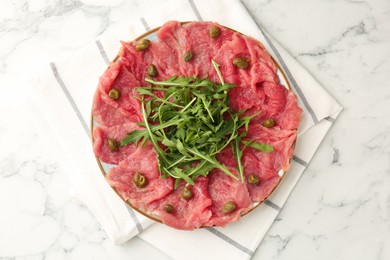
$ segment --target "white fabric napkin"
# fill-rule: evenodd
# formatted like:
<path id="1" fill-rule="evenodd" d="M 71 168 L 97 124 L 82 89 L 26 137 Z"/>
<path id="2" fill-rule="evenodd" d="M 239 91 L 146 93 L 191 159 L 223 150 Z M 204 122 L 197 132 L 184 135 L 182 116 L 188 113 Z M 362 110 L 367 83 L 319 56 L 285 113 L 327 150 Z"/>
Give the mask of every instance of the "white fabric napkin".
<path id="1" fill-rule="evenodd" d="M 65 61 L 54 62 L 48 65 L 47 73 L 36 81 L 36 103 L 43 116 L 41 124 L 45 127 L 51 128 L 51 141 L 59 142 L 64 164 L 68 168 L 67 173 L 73 185 L 72 193 L 89 208 L 113 242 L 118 245 L 136 235 L 153 245 L 172 258 L 179 259 L 184 255 L 188 259 L 248 259 L 254 252 L 274 220 L 329 129 L 336 119 L 342 108 L 311 75 L 276 42 L 266 33 L 241 2 L 237 0 L 211 1 L 187 1 L 173 0 L 154 7 L 155 13 L 144 12 L 137 20 L 138 14 L 129 12 L 132 21 L 116 24 L 113 30 Z M 261 41 L 285 71 L 292 87 L 304 112 L 291 168 L 276 190 L 266 201 L 240 221 L 225 228 L 210 228 L 193 231 L 179 231 L 151 221 L 128 207 L 114 192 L 105 181 L 96 162 L 92 149 L 90 137 L 90 124 L 92 100 L 98 82 L 98 78 L 106 68 L 109 61 L 114 58 L 119 48 L 119 40 L 130 40 L 150 29 L 161 25 L 168 20 L 192 21 L 197 20 L 214 21 L 253 37 Z"/>

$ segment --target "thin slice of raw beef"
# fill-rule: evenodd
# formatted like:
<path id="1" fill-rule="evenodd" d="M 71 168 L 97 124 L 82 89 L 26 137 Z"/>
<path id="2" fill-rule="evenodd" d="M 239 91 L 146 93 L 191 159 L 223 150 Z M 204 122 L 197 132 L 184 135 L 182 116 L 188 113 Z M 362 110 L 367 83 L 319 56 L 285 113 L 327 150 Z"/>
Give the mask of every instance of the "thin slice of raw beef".
<path id="1" fill-rule="evenodd" d="M 126 158 L 134 152 L 137 148 L 137 144 L 133 143 L 129 145 L 123 146 L 117 146 L 118 149 L 116 151 L 112 151 L 109 146 L 108 141 L 109 137 L 118 143 L 126 137 L 127 133 L 142 128 L 135 123 L 131 122 L 127 123 L 110 127 L 105 127 L 103 126 L 94 128 L 93 135 L 94 140 L 93 147 L 96 156 L 98 156 L 100 160 L 106 163 L 113 164 L 117 164 L 121 161 Z"/>
<path id="2" fill-rule="evenodd" d="M 290 130 L 296 130 L 298 127 L 301 120 L 302 109 L 301 108 L 297 106 L 297 98 L 295 94 L 293 92 L 289 91 L 286 97 L 286 103 L 282 112 L 278 114 L 276 120 L 281 129 Z"/>
<path id="3" fill-rule="evenodd" d="M 254 140 L 255 142 L 268 144 L 273 146 L 274 151 L 270 153 L 266 153 L 255 149 L 251 147 L 247 147 L 243 152 L 242 163 L 244 167 L 244 174 L 247 179 L 247 175 L 256 175 L 259 179 L 259 184 L 255 185 L 246 182 L 247 188 L 253 201 L 261 202 L 272 192 L 279 182 L 281 178 L 278 174 L 280 170 L 287 171 L 290 166 L 290 159 L 292 155 L 294 142 L 296 138 L 296 132 L 289 130 L 283 130 L 275 128 L 270 129 L 264 127 L 260 124 L 250 124 L 248 134 L 245 139 L 250 140 Z"/>
<path id="4" fill-rule="evenodd" d="M 136 151 L 123 160 L 115 167 L 109 170 L 106 178 L 110 185 L 116 189 L 121 195 L 123 199 L 128 201 L 131 205 L 144 211 L 150 212 L 151 208 L 149 206 L 151 203 L 167 196 L 173 189 L 174 182 L 172 178 L 160 178 L 160 174 L 158 171 L 158 165 L 156 152 L 151 145 L 144 147 L 138 147 Z M 143 188 L 138 188 L 135 184 L 133 178 L 137 172 L 146 177 L 147 185 Z"/>
<path id="5" fill-rule="evenodd" d="M 179 21 L 170 21 L 166 23 L 160 29 L 157 33 L 158 41 L 167 44 L 171 49 L 171 55 L 173 55 L 177 61 L 177 65 L 180 71 L 180 75 L 185 76 L 196 76 L 196 72 L 193 63 L 193 59 L 187 62 L 184 59 L 184 55 L 189 51 L 191 51 L 191 46 L 189 42 L 189 37 L 188 33 Z M 196 55 L 196 53 L 193 54 Z"/>
<path id="6" fill-rule="evenodd" d="M 128 123 L 140 121 L 140 119 L 137 115 L 133 114 L 126 110 L 121 107 L 119 107 L 115 104 L 112 104 L 111 99 L 107 104 L 107 97 L 105 93 L 101 93 L 101 91 L 96 91 L 93 103 L 92 114 L 93 112 L 93 117 L 96 123 L 100 126 L 109 127 L 123 124 Z M 102 98 L 104 95 L 105 99 Z"/>
<path id="7" fill-rule="evenodd" d="M 252 202 L 248 191 L 245 185 L 240 181 L 235 180 L 229 176 L 225 174 L 218 169 L 214 169 L 208 176 L 209 180 L 209 185 L 208 190 L 213 203 L 210 208 L 213 214 L 209 220 L 205 224 L 205 226 L 224 226 L 231 222 L 239 220 L 241 217 L 241 215 L 247 212 Z M 236 206 L 235 210 L 229 213 L 224 213 L 223 210 L 224 204 L 228 202 L 234 202 Z M 235 169 L 229 167 L 229 170 L 235 172 Z"/>
<path id="8" fill-rule="evenodd" d="M 130 112 L 134 116 L 140 120 L 142 118 L 140 110 L 141 106 L 141 102 L 137 98 L 141 97 L 135 88 L 140 87 L 140 83 L 135 77 L 125 66 L 121 66 L 116 76 L 111 85 L 100 84 L 99 88 L 102 94 L 102 99 L 107 103 L 114 107 L 119 107 L 124 109 Z M 120 94 L 119 99 L 115 100 L 109 97 L 109 92 L 113 89 L 118 90 Z M 123 62 L 118 61 L 119 65 Z"/>
<path id="9" fill-rule="evenodd" d="M 182 197 L 182 192 L 186 182 L 182 181 L 178 188 L 162 199 L 151 204 L 151 207 L 156 209 L 152 213 L 155 215 L 159 216 L 163 223 L 178 229 L 190 230 L 201 227 L 204 223 L 208 221 L 212 214 L 212 213 L 209 207 L 212 203 L 208 190 L 208 178 L 200 176 L 196 179 L 194 185 L 188 185 L 188 187 L 192 193 L 193 197 L 191 199 L 187 200 Z M 169 204 L 173 205 L 173 212 L 169 213 L 164 210 L 165 204 Z"/>
<path id="10" fill-rule="evenodd" d="M 261 43 L 253 38 L 248 36 L 242 35 L 244 36 L 242 36 L 245 41 L 247 47 L 250 54 L 251 59 L 252 58 L 254 57 L 258 59 L 259 63 L 263 63 L 267 65 L 275 74 L 277 70 L 277 66 L 272 58 Z"/>
<path id="11" fill-rule="evenodd" d="M 159 43 L 151 42 L 149 46 L 146 50 L 142 51 L 136 51 L 134 44 L 127 42 L 122 42 L 122 47 L 120 55 L 124 64 L 129 71 L 129 72 L 133 73 L 139 82 L 139 86 L 147 86 L 150 84 L 145 81 L 145 78 L 152 78 L 155 80 L 164 80 L 171 77 L 173 75 L 180 75 L 178 60 L 178 56 L 177 51 L 167 44 L 163 42 Z M 147 72 L 149 65 L 155 65 L 157 72 L 157 76 L 153 77 L 149 76 Z"/>
<path id="12" fill-rule="evenodd" d="M 118 61 L 114 62 L 113 61 L 110 65 L 99 79 L 98 89 L 103 89 L 105 93 L 106 92 L 112 87 L 114 81 L 118 75 L 121 69 L 122 65 L 122 63 Z"/>
<path id="13" fill-rule="evenodd" d="M 211 80 L 219 82 L 217 75 L 211 61 L 217 54 L 219 50 L 225 42 L 231 41 L 233 33 L 233 31 L 219 25 L 220 24 L 209 22 L 201 22 L 197 23 L 190 23 L 184 27 L 187 32 L 188 38 L 188 43 L 191 49 L 195 55 L 194 56 L 192 63 L 194 67 L 194 72 L 198 77 L 203 78 L 209 76 Z M 210 28 L 213 26 L 217 26 L 220 31 L 220 35 L 215 38 L 210 37 Z"/>
<path id="14" fill-rule="evenodd" d="M 244 163 L 246 159 L 246 153 L 250 152 L 254 154 L 255 158 L 259 165 L 257 168 L 252 169 L 253 162 L 249 162 L 246 169 L 249 170 L 259 172 L 265 174 L 260 176 L 264 178 L 274 177 L 269 173 L 264 170 L 273 169 L 277 171 L 281 169 L 288 171 L 290 164 L 290 159 L 292 155 L 294 148 L 293 146 L 297 136 L 297 132 L 293 130 L 283 130 L 277 127 L 271 128 L 267 128 L 259 124 L 250 124 L 248 130 L 248 134 L 242 140 L 252 140 L 259 143 L 263 143 L 268 144 L 273 146 L 274 151 L 270 153 L 266 153 L 262 152 L 250 147 L 244 151 L 243 159 Z"/>

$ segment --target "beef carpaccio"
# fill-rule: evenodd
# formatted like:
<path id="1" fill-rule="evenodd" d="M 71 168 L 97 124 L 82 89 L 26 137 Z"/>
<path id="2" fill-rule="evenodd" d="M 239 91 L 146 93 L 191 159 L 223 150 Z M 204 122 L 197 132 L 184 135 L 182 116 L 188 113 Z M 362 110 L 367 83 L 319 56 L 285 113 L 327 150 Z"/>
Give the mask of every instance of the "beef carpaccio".
<path id="1" fill-rule="evenodd" d="M 223 226 L 239 219 L 257 203 L 264 201 L 277 186 L 281 178 L 279 171 L 288 171 L 302 111 L 298 106 L 296 98 L 292 91 L 281 85 L 277 73 L 278 67 L 263 46 L 256 40 L 212 22 L 198 22 L 182 23 L 175 21 L 168 21 L 155 33 L 158 39 L 148 42 L 135 41 L 123 42 L 118 56 L 100 78 L 93 105 L 93 149 L 99 161 L 113 165 L 106 174 L 106 179 L 119 195 L 133 207 L 160 220 L 167 225 L 179 229 L 189 230 L 210 226 Z M 273 146 L 273 152 L 264 152 L 249 146 L 243 151 L 241 159 L 244 181 L 234 179 L 215 167 L 207 176 L 198 176 L 190 186 L 183 179 L 177 185 L 172 177 L 163 178 L 159 169 L 157 152 L 150 142 L 138 143 L 122 146 L 117 145 L 130 131 L 143 129 L 140 96 L 135 88 L 151 86 L 144 80 L 152 75 L 155 80 L 166 80 L 174 76 L 208 78 L 214 82 L 219 82 L 219 78 L 212 64 L 212 59 L 216 62 L 225 81 L 237 86 L 228 91 L 230 111 L 246 111 L 239 116 L 256 115 L 250 122 L 243 140 L 249 140 Z M 238 177 L 238 164 L 232 148 L 229 144 L 215 157 L 232 173 Z M 182 59 L 190 50 L 192 55 L 190 60 Z M 236 57 L 244 58 L 244 64 L 237 64 Z M 150 72 L 151 63 L 158 73 Z"/>

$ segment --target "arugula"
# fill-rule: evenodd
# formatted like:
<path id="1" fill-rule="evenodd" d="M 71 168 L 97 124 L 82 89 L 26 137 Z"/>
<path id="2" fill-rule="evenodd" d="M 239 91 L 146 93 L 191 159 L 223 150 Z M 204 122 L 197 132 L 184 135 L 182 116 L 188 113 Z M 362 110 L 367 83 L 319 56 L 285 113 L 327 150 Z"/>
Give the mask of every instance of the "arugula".
<path id="1" fill-rule="evenodd" d="M 120 147 L 133 143 L 139 143 L 144 146 L 148 140 L 152 144 L 158 156 L 159 170 L 164 178 L 171 177 L 175 178 L 175 187 L 183 180 L 190 184 L 194 184 L 194 180 L 200 176 L 206 176 L 211 170 L 216 168 L 234 179 L 239 180 L 228 168 L 216 159 L 216 155 L 230 144 L 236 159 L 241 181 L 244 182 L 243 167 L 241 160 L 244 149 L 249 146 L 264 152 L 272 152 L 274 148 L 270 145 L 241 140 L 247 133 L 249 123 L 251 119 L 261 112 L 248 116 L 240 116 L 244 111 L 234 113 L 229 106 L 228 91 L 236 86 L 232 84 L 225 83 L 217 63 L 211 60 L 221 83 L 213 82 L 206 78 L 175 76 L 165 81 L 155 81 L 149 78 L 144 80 L 152 85 L 145 87 L 140 87 L 136 89 L 140 96 L 143 121 L 138 124 L 146 129 L 131 131 L 120 143 Z M 246 128 L 244 132 L 239 135 L 238 130 L 242 127 Z"/>
<path id="2" fill-rule="evenodd" d="M 263 152 L 266 153 L 270 153 L 274 151 L 274 147 L 268 144 L 255 142 L 251 141 L 241 141 L 246 145 L 244 146 L 249 146 L 253 148 Z"/>

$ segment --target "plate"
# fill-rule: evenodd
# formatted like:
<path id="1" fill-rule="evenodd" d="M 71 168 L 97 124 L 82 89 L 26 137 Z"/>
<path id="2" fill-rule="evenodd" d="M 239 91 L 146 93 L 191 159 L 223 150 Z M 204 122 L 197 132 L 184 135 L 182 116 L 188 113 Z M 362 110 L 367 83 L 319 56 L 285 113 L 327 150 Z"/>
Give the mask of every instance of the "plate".
<path id="1" fill-rule="evenodd" d="M 271 57 L 277 66 L 277 74 L 280 80 L 280 84 L 290 91 L 292 90 L 289 82 L 287 78 L 285 73 L 275 58 L 271 56 Z M 163 223 L 159 218 L 159 217 L 149 214 L 134 206 L 128 201 L 123 198 L 116 188 L 112 187 L 112 188 L 125 203 L 132 208 L 141 214 L 157 222 Z M 157 39 L 157 31 L 162 27 L 157 27 L 145 33 L 134 39 L 136 41 L 143 39 L 147 39 L 156 43 Z M 111 168 L 115 167 L 117 165 L 106 163 L 102 161 L 96 156 L 95 156 L 98 165 L 102 174 L 105 176 Z M 284 177 L 286 172 L 283 170 L 279 170 L 278 173 L 280 177 L 279 182 L 268 196 L 269 197 L 275 190 L 279 185 L 281 181 Z M 251 205 L 249 210 L 241 215 L 243 216 L 249 213 L 263 203 L 261 202 L 256 202 Z M 93 131 L 97 124 L 93 118 L 93 114 L 91 112 L 91 130 L 92 142 L 94 142 L 93 137 Z M 118 54 L 112 61 L 115 62 L 120 58 Z M 182 22 L 183 26 L 184 25 L 191 22 Z M 295 147 L 295 140 L 293 144 L 293 150 Z M 228 29 L 237 32 L 234 30 L 226 27 L 224 27 Z M 265 197 L 264 201 L 267 199 Z"/>

